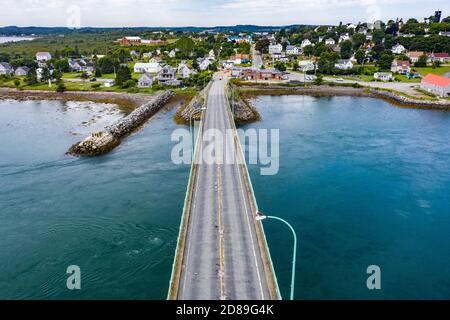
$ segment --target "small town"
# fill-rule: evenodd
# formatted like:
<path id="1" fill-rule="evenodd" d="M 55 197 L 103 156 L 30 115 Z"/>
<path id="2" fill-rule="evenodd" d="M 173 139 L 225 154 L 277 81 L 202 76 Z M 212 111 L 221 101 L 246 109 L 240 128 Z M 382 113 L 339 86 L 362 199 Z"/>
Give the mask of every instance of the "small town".
<path id="1" fill-rule="evenodd" d="M 180 88 L 195 87 L 199 88 L 207 82 L 213 71 L 222 70 L 232 77 L 246 81 L 275 82 L 304 85 L 309 83 L 319 85 L 325 82 L 375 87 L 422 99 L 445 99 L 449 97 L 450 55 L 450 18 L 442 18 L 439 10 L 434 15 L 420 22 L 415 19 L 368 23 L 351 23 L 334 26 L 320 26 L 316 27 L 302 26 L 278 30 L 255 32 L 220 32 L 213 30 L 203 30 L 197 33 L 161 30 L 151 33 L 152 38 L 145 39 L 135 35 L 126 35 L 108 44 L 108 51 L 90 50 L 79 51 L 76 47 L 62 47 L 53 51 L 17 52 L 13 44 L 4 44 L 7 52 L 0 51 L 0 86 L 22 89 L 55 90 L 61 92 L 68 90 L 111 90 L 149 93 L 168 87 Z"/>
<path id="2" fill-rule="evenodd" d="M 86 0 L 2 0 L 0 19 L 0 303 L 12 301 L 16 316 L 20 303 L 33 300 L 32 309 L 42 306 L 46 315 L 53 313 L 53 303 L 77 301 L 71 315 L 81 310 L 85 317 L 84 303 L 115 301 L 104 310 L 149 311 L 152 318 L 184 319 L 193 318 L 289 319 L 308 308 L 308 301 L 333 302 L 328 309 L 310 303 L 314 315 L 343 307 L 347 315 L 366 316 L 341 302 L 367 301 L 371 316 L 384 311 L 370 301 L 420 301 L 449 301 L 450 291 L 450 1 L 388 0 Z M 122 308 L 122 301 L 140 301 L 131 308 Z"/>

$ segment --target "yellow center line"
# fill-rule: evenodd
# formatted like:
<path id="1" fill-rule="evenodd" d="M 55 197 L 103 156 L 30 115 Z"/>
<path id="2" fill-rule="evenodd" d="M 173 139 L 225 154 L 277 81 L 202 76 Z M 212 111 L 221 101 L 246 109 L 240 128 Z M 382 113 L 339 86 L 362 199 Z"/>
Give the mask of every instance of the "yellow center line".
<path id="1" fill-rule="evenodd" d="M 222 218 L 222 181 L 221 170 L 220 165 L 217 165 L 217 175 L 218 183 L 217 187 L 218 197 L 218 213 L 219 235 L 219 248 L 220 252 L 219 255 L 220 259 L 219 268 L 220 292 L 221 293 L 220 300 L 226 300 L 225 290 L 225 286 L 224 275 L 225 277 L 224 262 L 225 259 L 224 254 L 224 236 Z"/>

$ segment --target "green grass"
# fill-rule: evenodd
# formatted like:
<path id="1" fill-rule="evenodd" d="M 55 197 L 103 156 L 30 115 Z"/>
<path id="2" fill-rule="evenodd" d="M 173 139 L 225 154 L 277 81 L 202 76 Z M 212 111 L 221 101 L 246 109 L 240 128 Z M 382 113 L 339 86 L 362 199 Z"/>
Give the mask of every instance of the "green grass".
<path id="1" fill-rule="evenodd" d="M 433 69 L 432 67 L 418 68 L 413 67 L 413 69 L 417 70 L 422 76 L 425 76 L 430 73 L 438 75 L 445 75 L 445 74 L 450 72 L 450 66 L 441 66 L 441 67 Z"/>

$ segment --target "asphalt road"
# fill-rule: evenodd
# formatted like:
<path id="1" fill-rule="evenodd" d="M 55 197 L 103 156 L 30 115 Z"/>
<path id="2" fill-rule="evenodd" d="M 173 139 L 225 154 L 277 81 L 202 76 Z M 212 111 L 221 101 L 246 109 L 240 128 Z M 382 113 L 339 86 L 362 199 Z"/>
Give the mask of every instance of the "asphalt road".
<path id="1" fill-rule="evenodd" d="M 198 167 L 196 184 L 195 185 L 186 242 L 178 294 L 178 300 L 265 300 L 270 299 L 268 286 L 261 256 L 261 252 L 257 239 L 253 213 L 250 209 L 249 199 L 244 186 L 243 174 L 238 164 L 213 164 L 201 163 Z M 216 129 L 224 133 L 228 129 L 232 128 L 226 102 L 225 91 L 226 80 L 222 80 L 216 75 L 213 81 L 208 98 L 203 127 L 204 134 L 208 129 Z M 198 155 L 203 153 L 207 148 L 208 142 L 200 142 Z"/>
<path id="2" fill-rule="evenodd" d="M 253 45 L 252 48 L 253 68 L 254 67 L 258 69 L 259 69 L 263 66 L 263 62 L 262 57 L 260 53 L 260 52 L 255 49 L 255 45 Z"/>

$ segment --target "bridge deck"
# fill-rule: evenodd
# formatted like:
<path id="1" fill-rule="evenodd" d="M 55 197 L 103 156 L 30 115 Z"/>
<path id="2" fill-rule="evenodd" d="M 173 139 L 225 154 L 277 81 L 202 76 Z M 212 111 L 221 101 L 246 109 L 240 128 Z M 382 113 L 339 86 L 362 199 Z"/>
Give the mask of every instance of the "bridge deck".
<path id="1" fill-rule="evenodd" d="M 246 167 L 237 163 L 231 164 L 210 164 L 202 162 L 198 159 L 207 149 L 209 143 L 200 138 L 196 158 L 198 164 L 193 172 L 193 182 L 189 190 L 185 233 L 180 233 L 182 248 L 179 247 L 178 257 L 179 267 L 175 267 L 171 287 L 169 299 L 192 300 L 217 300 L 221 299 L 238 300 L 266 300 L 278 298 L 275 276 L 272 271 L 271 264 L 262 229 L 259 223 L 255 221 L 255 206 L 245 171 Z M 237 155 L 241 156 L 239 143 L 229 110 L 225 91 L 226 79 L 219 79 L 216 74 L 210 89 L 202 129 L 204 134 L 211 129 L 219 130 L 225 136 L 226 130 L 234 130 L 234 148 Z"/>

